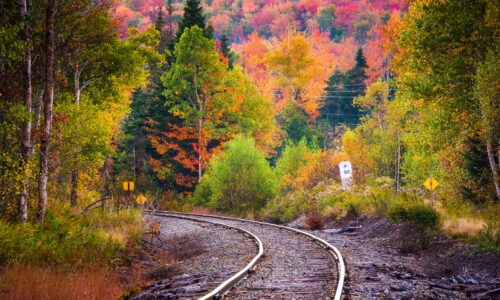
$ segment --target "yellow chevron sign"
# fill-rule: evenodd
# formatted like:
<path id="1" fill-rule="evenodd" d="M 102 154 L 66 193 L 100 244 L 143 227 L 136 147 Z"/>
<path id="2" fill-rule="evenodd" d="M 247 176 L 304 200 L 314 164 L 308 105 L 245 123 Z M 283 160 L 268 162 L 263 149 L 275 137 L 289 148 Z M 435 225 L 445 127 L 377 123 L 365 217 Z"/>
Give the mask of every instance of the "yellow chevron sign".
<path id="1" fill-rule="evenodd" d="M 146 197 L 141 194 L 141 195 L 138 196 L 136 200 L 137 203 L 142 205 L 143 204 L 147 201 Z"/>

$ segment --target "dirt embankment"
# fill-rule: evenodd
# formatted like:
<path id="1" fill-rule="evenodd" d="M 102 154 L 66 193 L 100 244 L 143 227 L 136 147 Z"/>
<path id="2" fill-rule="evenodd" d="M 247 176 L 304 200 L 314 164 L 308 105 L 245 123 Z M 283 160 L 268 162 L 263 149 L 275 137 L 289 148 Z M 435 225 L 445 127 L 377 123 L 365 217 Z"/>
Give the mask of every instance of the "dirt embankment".
<path id="1" fill-rule="evenodd" d="M 325 229 L 314 233 L 334 244 L 343 254 L 347 267 L 348 275 L 345 293 L 349 299 L 372 299 L 376 298 L 401 299 L 500 299 L 500 254 L 474 251 L 476 246 L 464 243 L 441 234 L 431 235 L 422 247 L 419 240 L 415 247 L 415 230 L 408 225 L 396 224 L 385 218 L 371 218 L 349 214 L 340 220 L 325 219 Z M 289 225 L 298 227 L 305 226 L 303 218 Z"/>

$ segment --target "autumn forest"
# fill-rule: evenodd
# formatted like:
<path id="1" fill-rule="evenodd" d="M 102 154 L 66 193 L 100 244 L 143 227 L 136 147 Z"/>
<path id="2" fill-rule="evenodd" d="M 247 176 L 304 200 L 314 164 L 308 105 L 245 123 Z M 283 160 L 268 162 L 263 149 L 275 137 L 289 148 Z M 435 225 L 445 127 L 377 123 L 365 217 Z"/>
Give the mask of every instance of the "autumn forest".
<path id="1" fill-rule="evenodd" d="M 112 269 L 123 266 L 148 226 L 142 218 L 142 208 L 190 212 L 204 210 L 277 223 L 289 222 L 302 215 L 343 216 L 350 212 L 397 219 L 404 216 L 436 216 L 439 225 L 429 229 L 461 238 L 464 242 L 477 244 L 484 251 L 500 252 L 500 78 L 499 33 L 500 7 L 498 1 L 378 0 L 184 0 L 7 0 L 0 3 L 0 266 L 15 266 L 16 273 L 35 266 L 62 266 L 74 270 L 103 262 Z M 347 188 L 340 183 L 339 162 L 350 161 L 353 171 L 352 186 Z M 439 183 L 432 197 L 422 183 L 431 176 Z M 115 297 L 128 287 L 116 282 L 116 290 L 107 291 Z M 133 195 L 125 192 L 123 182 L 134 182 Z M 148 200 L 141 206 L 135 200 L 140 194 Z"/>

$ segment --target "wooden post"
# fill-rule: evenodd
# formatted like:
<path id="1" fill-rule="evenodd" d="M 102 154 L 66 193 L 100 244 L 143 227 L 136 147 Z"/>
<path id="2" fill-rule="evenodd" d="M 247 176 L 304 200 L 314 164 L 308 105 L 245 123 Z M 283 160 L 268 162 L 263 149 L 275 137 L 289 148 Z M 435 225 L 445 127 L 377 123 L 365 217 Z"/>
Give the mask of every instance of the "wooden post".
<path id="1" fill-rule="evenodd" d="M 430 174 L 430 185 L 431 201 L 431 208 L 433 208 L 434 195 L 433 194 L 433 185 L 432 174 Z"/>

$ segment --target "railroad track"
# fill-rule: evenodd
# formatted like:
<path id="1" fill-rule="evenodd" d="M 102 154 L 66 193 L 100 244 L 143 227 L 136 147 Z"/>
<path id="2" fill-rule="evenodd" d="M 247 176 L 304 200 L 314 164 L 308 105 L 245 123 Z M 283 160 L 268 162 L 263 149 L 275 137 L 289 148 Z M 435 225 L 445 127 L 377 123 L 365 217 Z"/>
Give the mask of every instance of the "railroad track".
<path id="1" fill-rule="evenodd" d="M 345 273 L 343 258 L 336 248 L 324 240 L 309 233 L 289 227 L 262 222 L 226 217 L 170 212 L 148 211 L 149 214 L 161 217 L 172 217 L 197 222 L 203 222 L 236 230 L 252 238 L 258 247 L 258 253 L 246 266 L 200 299 L 219 299 L 223 296 L 232 299 L 262 299 L 269 298 L 280 299 L 284 298 L 291 299 L 341 299 Z"/>

